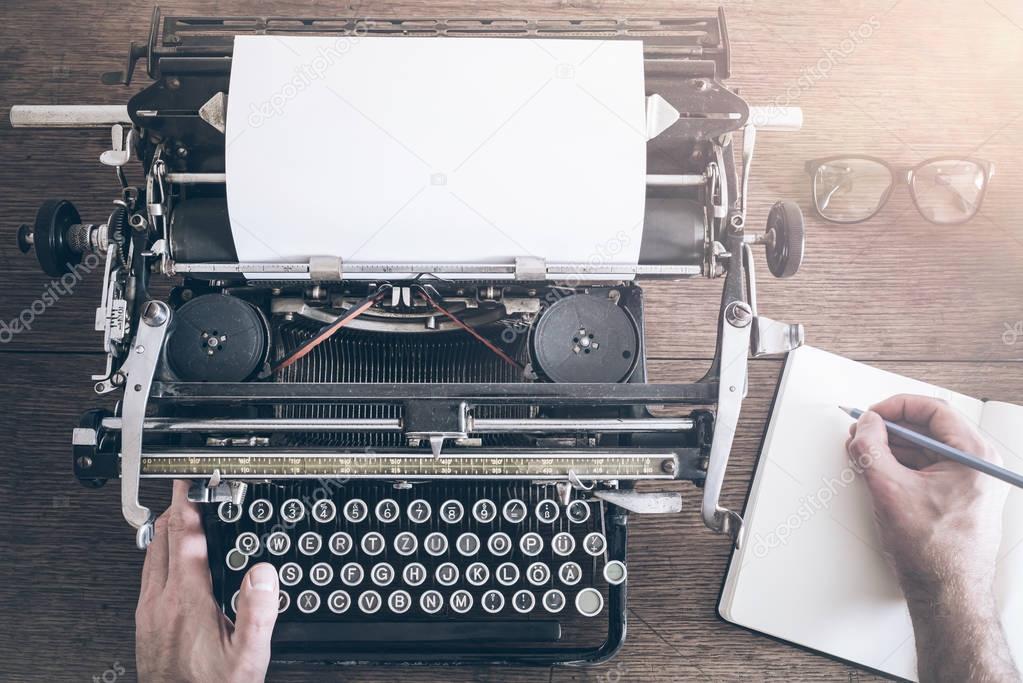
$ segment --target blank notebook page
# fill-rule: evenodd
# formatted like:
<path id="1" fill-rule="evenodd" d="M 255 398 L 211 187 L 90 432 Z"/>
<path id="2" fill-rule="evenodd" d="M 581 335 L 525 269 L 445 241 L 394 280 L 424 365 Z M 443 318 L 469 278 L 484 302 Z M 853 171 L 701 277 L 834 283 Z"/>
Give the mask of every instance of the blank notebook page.
<path id="1" fill-rule="evenodd" d="M 868 491 L 848 461 L 844 444 L 852 421 L 838 406 L 867 407 L 896 393 L 912 393 L 944 398 L 976 424 L 980 424 L 985 406 L 981 401 L 932 385 L 866 366 L 812 347 L 802 347 L 789 355 L 746 508 L 745 543 L 733 554 L 719 608 L 724 619 L 748 628 L 850 661 L 912 680 L 916 677 L 915 647 L 908 611 L 895 578 L 881 552 Z M 1017 548 L 1014 576 L 1020 577 L 1023 553 Z M 1006 411 L 1014 411 L 1018 431 L 1021 409 L 1010 405 Z M 1003 438 L 1022 443 L 1018 433 Z M 1020 505 L 1019 491 L 1014 492 L 1014 504 Z M 1017 521 L 1014 533 L 1018 537 L 1022 527 Z"/>

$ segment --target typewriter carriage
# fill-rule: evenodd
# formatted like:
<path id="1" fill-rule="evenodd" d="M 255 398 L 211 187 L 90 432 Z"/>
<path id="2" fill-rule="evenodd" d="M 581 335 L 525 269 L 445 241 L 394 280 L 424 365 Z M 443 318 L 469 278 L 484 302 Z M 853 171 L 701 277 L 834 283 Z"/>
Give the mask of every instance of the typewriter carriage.
<path id="1" fill-rule="evenodd" d="M 608 21 L 235 19 L 160 16 L 155 10 L 147 45 L 131 44 L 126 72 L 105 75 L 104 81 L 129 83 L 139 58 L 154 82 L 121 107 L 13 107 L 13 124 L 110 128 L 114 145 L 100 160 L 115 169 L 122 190 L 106 223 L 83 224 L 70 202 L 49 200 L 17 236 L 23 252 L 34 248 L 43 270 L 56 277 L 88 254 L 105 260 L 103 298 L 97 312 L 97 330 L 103 332 L 108 367 L 94 377 L 96 394 L 122 393 L 117 412 L 87 411 L 73 435 L 74 473 L 87 486 L 119 477 L 124 517 L 135 527 L 140 548 L 150 541 L 154 514 L 138 500 L 141 478 L 192 478 L 191 498 L 206 503 L 241 502 L 249 485 L 264 481 L 387 481 L 406 487 L 447 480 L 544 482 L 565 502 L 575 494 L 599 503 L 617 529 L 608 544 L 624 560 L 628 512 L 678 512 L 682 496 L 635 492 L 639 480 L 687 480 L 703 488 L 701 513 L 707 526 L 742 543 L 742 519 L 718 502 L 747 382 L 747 357 L 786 352 L 802 343 L 802 326 L 778 323 L 758 313 L 752 247 L 764 244 L 773 275 L 793 276 L 803 256 L 803 221 L 797 205 L 781 201 L 773 207 L 764 234 L 746 232 L 747 189 L 757 130 L 798 130 L 798 110 L 752 108 L 722 84 L 731 69 L 724 15 L 703 19 Z M 553 264 L 529 257 L 498 265 L 403 264 L 414 276 L 383 279 L 374 274 L 394 264 L 344 264 L 333 258 L 303 263 L 240 264 L 233 250 L 224 195 L 224 104 L 234 34 L 332 34 L 616 38 L 643 38 L 648 92 L 671 103 L 682 115 L 650 141 L 644 245 L 633 272 L 615 272 L 594 264 Z M 690 384 L 646 384 L 641 280 L 701 276 L 723 279 L 715 357 L 704 377 Z M 609 588 L 608 640 L 587 651 L 488 653 L 481 660 L 535 663 L 602 661 L 619 649 L 625 633 L 625 584 Z M 613 310 L 616 330 L 571 329 L 554 320 L 558 310 L 581 305 Z M 165 302 L 148 294 L 153 275 L 183 278 Z M 687 418 L 653 417 L 649 405 L 690 406 Z M 130 186 L 122 168 L 134 157 L 141 161 L 146 182 Z M 613 350 L 621 370 L 586 361 Z M 300 361 L 281 367 L 329 329 L 334 330 Z M 732 135 L 742 131 L 742 165 L 736 168 Z M 400 660 L 436 661 L 446 656 L 405 652 Z M 243 274 L 256 272 L 282 280 L 247 280 Z M 440 369 L 413 370 L 438 357 Z M 482 271 L 492 276 L 483 282 L 463 278 Z"/>

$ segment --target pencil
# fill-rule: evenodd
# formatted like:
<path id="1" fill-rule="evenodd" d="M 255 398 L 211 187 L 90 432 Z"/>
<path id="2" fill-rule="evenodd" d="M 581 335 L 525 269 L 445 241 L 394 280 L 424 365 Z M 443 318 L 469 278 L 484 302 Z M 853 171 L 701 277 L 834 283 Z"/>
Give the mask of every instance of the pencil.
<path id="1" fill-rule="evenodd" d="M 1018 487 L 1023 488 L 1023 476 L 973 455 L 957 449 L 934 439 L 889 421 L 883 420 L 889 434 L 897 436 L 908 442 L 926 449 L 939 455 Z M 865 413 L 861 409 L 838 406 L 846 413 L 857 420 Z"/>

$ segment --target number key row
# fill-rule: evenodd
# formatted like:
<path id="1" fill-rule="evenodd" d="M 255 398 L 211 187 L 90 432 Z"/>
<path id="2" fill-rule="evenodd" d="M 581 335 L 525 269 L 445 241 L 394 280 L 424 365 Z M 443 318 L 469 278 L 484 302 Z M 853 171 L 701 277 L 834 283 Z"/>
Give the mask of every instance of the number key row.
<path id="1" fill-rule="evenodd" d="M 309 508 L 310 518 L 319 523 L 329 523 L 335 520 L 338 514 L 337 505 L 330 499 L 318 499 Z M 341 513 L 344 519 L 352 523 L 364 522 L 370 515 L 370 505 L 358 498 L 343 502 Z M 394 499 L 383 499 L 376 503 L 373 512 L 376 521 L 387 524 L 397 521 L 401 516 L 401 506 Z M 293 524 L 305 519 L 307 510 L 305 504 L 297 498 L 290 498 L 280 505 L 280 516 L 283 521 Z M 501 507 L 501 515 L 508 523 L 519 524 L 528 517 L 528 507 L 521 499 L 510 499 Z M 498 506 L 490 499 L 480 499 L 471 506 L 472 517 L 479 523 L 491 523 L 498 517 Z M 542 523 L 553 523 L 561 516 L 561 506 L 553 499 L 543 499 L 536 504 L 533 511 L 536 518 Z M 410 521 L 417 524 L 427 523 L 432 515 L 431 503 L 422 499 L 417 499 L 406 505 L 405 514 Z M 271 501 L 261 498 L 251 502 L 248 507 L 248 515 L 253 522 L 262 523 L 270 521 L 274 513 L 274 506 Z M 439 518 L 450 524 L 459 523 L 465 516 L 465 508 L 460 501 L 451 499 L 444 502 L 439 509 Z M 584 523 L 590 516 L 590 505 L 583 500 L 572 500 L 565 510 L 566 518 L 575 523 Z M 230 501 L 225 501 L 218 507 L 218 516 L 224 523 L 237 523 L 243 515 L 243 507 Z"/>

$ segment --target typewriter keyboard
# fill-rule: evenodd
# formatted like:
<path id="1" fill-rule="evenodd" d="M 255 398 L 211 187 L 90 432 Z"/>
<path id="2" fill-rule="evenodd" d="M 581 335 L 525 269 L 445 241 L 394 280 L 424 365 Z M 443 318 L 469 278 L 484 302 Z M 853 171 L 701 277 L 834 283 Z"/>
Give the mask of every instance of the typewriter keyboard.
<path id="1" fill-rule="evenodd" d="M 626 581 L 626 566 L 610 552 L 602 505 L 575 497 L 565 506 L 557 497 L 555 487 L 525 483 L 423 483 L 401 490 L 384 481 L 250 485 L 244 504 L 223 503 L 208 508 L 206 522 L 215 588 L 224 611 L 233 618 L 235 598 L 246 570 L 258 561 L 276 565 L 280 581 L 279 622 L 334 622 L 345 623 L 410 621 L 436 623 L 465 620 L 477 625 L 510 620 L 530 622 L 523 639 L 560 640 L 570 625 L 607 618 L 608 589 Z"/>

